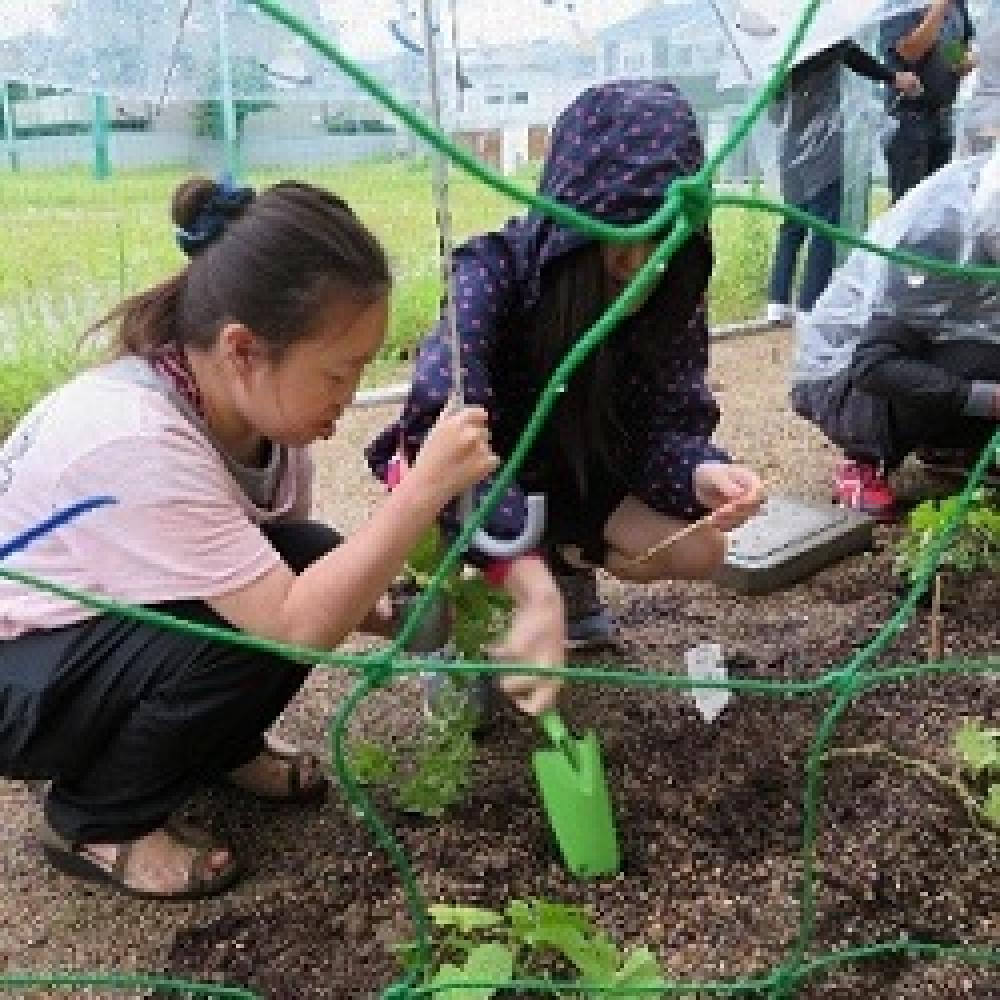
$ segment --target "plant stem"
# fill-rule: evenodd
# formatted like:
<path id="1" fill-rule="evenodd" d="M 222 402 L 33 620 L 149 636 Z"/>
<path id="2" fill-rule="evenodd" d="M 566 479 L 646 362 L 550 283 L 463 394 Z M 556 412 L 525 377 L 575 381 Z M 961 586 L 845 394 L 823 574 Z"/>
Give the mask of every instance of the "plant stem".
<path id="1" fill-rule="evenodd" d="M 882 744 L 875 743 L 856 747 L 831 749 L 824 755 L 828 760 L 837 757 L 869 757 L 884 756 L 905 768 L 916 771 L 956 796 L 964 807 L 976 831 L 989 840 L 994 841 L 998 840 L 998 834 L 984 825 L 984 817 L 981 804 L 969 791 L 966 785 L 958 778 L 946 774 L 927 761 L 899 754 Z"/>
<path id="2" fill-rule="evenodd" d="M 938 662 L 943 658 L 944 650 L 943 645 L 942 610 L 943 573 L 937 571 L 934 580 L 930 626 L 930 641 L 928 655 L 929 662 Z"/>

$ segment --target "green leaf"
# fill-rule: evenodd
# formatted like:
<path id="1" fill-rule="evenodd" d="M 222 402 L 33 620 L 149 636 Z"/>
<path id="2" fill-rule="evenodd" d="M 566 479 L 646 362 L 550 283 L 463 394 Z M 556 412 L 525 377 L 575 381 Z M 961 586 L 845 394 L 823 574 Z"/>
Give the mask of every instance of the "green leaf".
<path id="1" fill-rule="evenodd" d="M 391 779 L 396 769 L 396 760 L 394 754 L 387 748 L 374 742 L 362 741 L 352 745 L 349 752 L 349 768 L 355 775 L 359 783 L 363 785 L 382 784 Z"/>
<path id="2" fill-rule="evenodd" d="M 433 922 L 440 927 L 454 927 L 464 934 L 468 934 L 474 931 L 494 927 L 504 922 L 504 915 L 485 908 L 469 906 L 438 904 L 428 906 L 428 912 Z"/>
<path id="3" fill-rule="evenodd" d="M 440 530 L 437 525 L 432 525 L 422 536 L 408 555 L 406 562 L 409 569 L 414 573 L 430 576 L 435 573 L 447 551 L 442 538 Z"/>
<path id="4" fill-rule="evenodd" d="M 595 933 L 593 925 L 582 908 L 572 905 L 553 903 L 541 900 L 513 900 L 505 910 L 514 938 L 531 947 L 540 943 L 552 943 L 552 938 L 566 929 L 574 930 L 585 936 Z"/>
<path id="5" fill-rule="evenodd" d="M 982 809 L 983 815 L 987 822 L 995 828 L 1000 829 L 1000 784 L 992 784 L 989 789 L 989 793 Z"/>
<path id="6" fill-rule="evenodd" d="M 556 945 L 565 957 L 579 970 L 581 981 L 593 985 L 610 985 L 614 983 L 616 974 L 622 963 L 622 955 L 613 941 L 600 931 L 588 937 L 573 929 L 562 928 L 550 943 Z"/>
<path id="7" fill-rule="evenodd" d="M 614 982 L 617 986 L 650 987 L 667 985 L 656 958 L 647 947 L 641 947 L 630 952 L 624 963 L 617 973 Z M 645 992 L 632 994 L 627 992 L 619 995 L 620 1000 L 657 1000 L 662 997 L 662 993 Z"/>
<path id="8" fill-rule="evenodd" d="M 954 745 L 965 769 L 976 777 L 987 772 L 1000 772 L 1000 740 L 996 731 L 986 730 L 978 723 L 968 720 L 955 734 Z"/>
<path id="9" fill-rule="evenodd" d="M 443 965 L 428 984 L 431 988 L 466 983 L 494 983 L 492 987 L 474 987 L 451 989 L 437 995 L 454 1000 L 490 1000 L 502 988 L 512 981 L 513 975 L 514 959 L 511 951 L 500 943 L 492 942 L 477 946 L 470 952 L 466 961 L 461 967 L 450 964 Z"/>

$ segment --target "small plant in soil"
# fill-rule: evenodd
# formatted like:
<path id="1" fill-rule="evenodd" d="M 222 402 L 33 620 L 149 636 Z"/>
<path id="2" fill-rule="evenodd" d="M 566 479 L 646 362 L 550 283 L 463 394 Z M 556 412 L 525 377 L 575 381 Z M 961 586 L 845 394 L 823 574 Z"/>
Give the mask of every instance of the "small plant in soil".
<path id="1" fill-rule="evenodd" d="M 427 986 L 494 983 L 492 987 L 473 986 L 448 992 L 465 1000 L 490 1000 L 514 980 L 554 980 L 626 991 L 614 994 L 622 1000 L 654 999 L 664 995 L 649 989 L 666 983 L 655 957 L 645 945 L 624 953 L 603 930 L 597 928 L 581 907 L 534 899 L 512 901 L 503 912 L 478 907 L 442 904 L 429 907 L 429 914 L 437 932 L 434 944 L 435 959 L 426 981 Z M 628 992 L 628 987 L 645 988 L 650 992 Z"/>
<path id="2" fill-rule="evenodd" d="M 976 491 L 966 517 L 942 553 L 939 567 L 961 574 L 1000 569 L 1000 500 L 996 491 L 981 489 Z M 946 525 L 955 515 L 959 502 L 959 496 L 927 500 L 912 510 L 908 517 L 906 531 L 898 544 L 895 561 L 896 571 L 914 583 L 928 551 L 939 539 Z"/>
<path id="3" fill-rule="evenodd" d="M 369 741 L 353 742 L 350 752 L 350 766 L 362 784 L 391 788 L 397 806 L 409 812 L 437 818 L 450 806 L 462 800 L 471 783 L 471 770 L 476 758 L 475 730 L 480 721 L 463 692 L 468 683 L 466 676 L 453 675 L 435 700 L 435 713 L 417 737 L 392 749 Z M 468 576 L 458 567 L 445 578 L 439 591 L 441 604 L 428 606 L 426 627 L 418 627 L 414 648 L 454 655 L 455 659 L 482 661 L 489 646 L 500 637 L 509 620 L 510 600 L 490 587 L 479 576 Z M 403 606 L 416 600 L 436 572 L 448 549 L 436 526 L 427 532 L 408 558 L 399 592 L 404 596 Z"/>
<path id="4" fill-rule="evenodd" d="M 992 828 L 1000 830 L 1000 729 L 986 728 L 974 721 L 967 721 L 955 734 L 954 747 L 961 764 L 963 773 L 969 780 L 970 790 L 975 797 L 981 818 Z"/>

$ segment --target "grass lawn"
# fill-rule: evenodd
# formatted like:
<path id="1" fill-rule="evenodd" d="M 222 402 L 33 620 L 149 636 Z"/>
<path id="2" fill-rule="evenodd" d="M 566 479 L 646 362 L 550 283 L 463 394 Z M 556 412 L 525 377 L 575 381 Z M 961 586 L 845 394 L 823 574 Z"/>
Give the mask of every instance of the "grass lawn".
<path id="1" fill-rule="evenodd" d="M 179 168 L 118 172 L 108 181 L 96 182 L 85 168 L 0 173 L 0 224 L 11 237 L 0 244 L 0 433 L 38 395 L 63 377 L 74 362 L 71 349 L 79 333 L 125 294 L 132 293 L 184 264 L 169 226 L 169 203 L 174 187 L 189 172 Z M 430 171 L 425 161 L 381 161 L 336 168 L 252 172 L 249 179 L 257 187 L 293 175 L 328 187 L 344 197 L 384 242 L 392 257 L 396 278 L 391 330 L 382 365 L 375 367 L 369 381 L 385 380 L 434 319 L 440 294 L 437 236 L 431 199 Z M 760 315 L 776 221 L 770 217 L 726 209 L 718 213 L 713 224 L 718 259 L 712 293 L 712 321 L 719 324 Z M 522 208 L 456 170 L 451 177 L 453 215 L 457 240 L 498 224 Z M 520 179 L 533 190 L 538 174 L 529 171 Z"/>

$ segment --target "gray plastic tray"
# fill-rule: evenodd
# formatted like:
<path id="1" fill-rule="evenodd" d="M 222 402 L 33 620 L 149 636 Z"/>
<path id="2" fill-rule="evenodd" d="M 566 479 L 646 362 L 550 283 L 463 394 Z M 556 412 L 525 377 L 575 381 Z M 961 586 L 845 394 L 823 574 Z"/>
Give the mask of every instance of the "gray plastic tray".
<path id="1" fill-rule="evenodd" d="M 807 502 L 786 496 L 771 496 L 760 513 L 730 535 L 730 544 L 724 568 L 718 579 L 720 586 L 745 594 L 763 594 L 786 587 L 850 555 L 863 551 L 871 546 L 874 523 L 869 517 L 844 508 Z"/>

